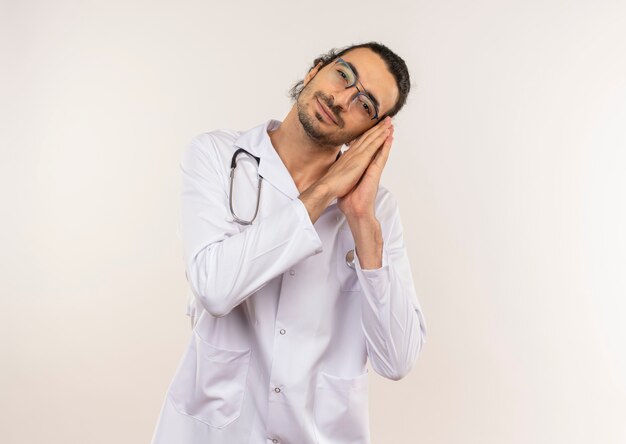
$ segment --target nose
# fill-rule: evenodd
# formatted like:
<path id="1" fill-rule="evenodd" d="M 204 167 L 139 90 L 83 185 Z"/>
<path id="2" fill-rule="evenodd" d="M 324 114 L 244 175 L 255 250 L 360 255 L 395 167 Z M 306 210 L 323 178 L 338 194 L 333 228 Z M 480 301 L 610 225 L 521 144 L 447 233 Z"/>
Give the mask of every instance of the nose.
<path id="1" fill-rule="evenodd" d="M 351 88 L 345 88 L 331 95 L 333 101 L 333 105 L 347 112 L 351 104 L 354 99 L 357 92 L 356 90 L 350 87 Z"/>

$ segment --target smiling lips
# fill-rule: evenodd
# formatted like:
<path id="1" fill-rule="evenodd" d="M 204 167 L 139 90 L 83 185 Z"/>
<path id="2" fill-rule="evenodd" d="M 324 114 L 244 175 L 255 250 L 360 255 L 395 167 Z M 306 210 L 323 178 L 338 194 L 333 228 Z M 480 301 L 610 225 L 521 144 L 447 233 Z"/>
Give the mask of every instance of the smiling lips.
<path id="1" fill-rule="evenodd" d="M 319 106 L 322 111 L 327 118 L 329 120 L 335 124 L 337 124 L 337 123 L 332 113 L 326 108 L 324 104 L 322 104 L 318 99 L 317 101 Z"/>

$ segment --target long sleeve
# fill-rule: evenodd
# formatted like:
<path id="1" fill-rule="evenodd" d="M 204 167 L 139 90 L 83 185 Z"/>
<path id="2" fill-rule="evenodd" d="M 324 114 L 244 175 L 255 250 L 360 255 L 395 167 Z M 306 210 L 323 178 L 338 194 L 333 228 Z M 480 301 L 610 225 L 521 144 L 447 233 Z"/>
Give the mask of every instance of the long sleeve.
<path id="1" fill-rule="evenodd" d="M 397 204 L 391 194 L 387 192 L 383 199 L 383 210 L 377 215 L 383 228 L 383 238 L 382 268 L 362 270 L 356 254 L 355 267 L 363 293 L 362 308 L 362 326 L 365 334 L 368 356 L 373 369 L 382 376 L 395 380 L 403 378 L 412 368 L 426 339 L 426 325 L 415 290 L 411 269 L 403 238 L 403 230 Z"/>
<path id="2" fill-rule="evenodd" d="M 272 209 L 271 214 L 262 215 L 260 210 L 258 219 L 242 231 L 233 220 L 229 207 L 227 174 L 213 139 L 208 132 L 193 139 L 184 152 L 180 165 L 182 173 L 182 220 L 181 233 L 186 274 L 191 289 L 202 305 L 211 315 L 219 317 L 227 314 L 249 296 L 290 267 L 307 257 L 322 251 L 322 243 L 310 219 L 302 201 L 295 199 L 280 208 Z M 256 199 L 257 188 L 239 191 L 238 199 Z"/>

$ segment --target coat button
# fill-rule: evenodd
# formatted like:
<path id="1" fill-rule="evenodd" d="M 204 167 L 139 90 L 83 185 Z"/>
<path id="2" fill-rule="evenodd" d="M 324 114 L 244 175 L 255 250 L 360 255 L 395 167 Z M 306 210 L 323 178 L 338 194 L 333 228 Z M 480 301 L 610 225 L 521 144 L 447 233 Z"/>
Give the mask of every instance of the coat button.
<path id="1" fill-rule="evenodd" d="M 280 332 L 281 335 L 283 335 L 287 332 L 286 331 L 285 329 L 281 329 Z"/>
<path id="2" fill-rule="evenodd" d="M 277 387 L 273 390 L 277 393 L 280 393 L 281 391 L 282 390 L 278 387 Z"/>
<path id="3" fill-rule="evenodd" d="M 346 258 L 345 258 L 347 266 L 353 269 L 355 269 L 355 252 L 353 248 L 346 253 Z"/>
<path id="4" fill-rule="evenodd" d="M 293 276 L 295 275 L 295 270 L 291 269 L 289 272 L 290 275 Z"/>

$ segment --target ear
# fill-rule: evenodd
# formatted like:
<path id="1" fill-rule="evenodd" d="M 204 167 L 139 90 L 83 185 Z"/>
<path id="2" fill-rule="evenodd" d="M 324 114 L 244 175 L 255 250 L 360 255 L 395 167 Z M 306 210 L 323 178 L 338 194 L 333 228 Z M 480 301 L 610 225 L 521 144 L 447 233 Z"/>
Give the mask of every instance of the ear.
<path id="1" fill-rule="evenodd" d="M 317 73 L 319 70 L 323 62 L 321 60 L 315 67 L 311 68 L 305 77 L 303 86 L 306 86 L 312 78 L 314 78 Z"/>

